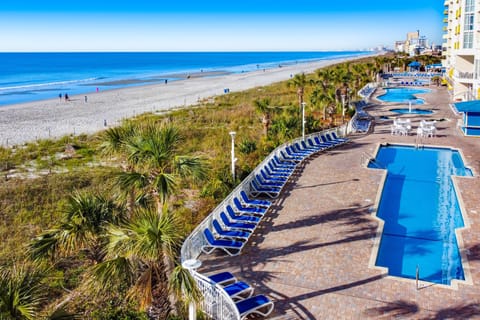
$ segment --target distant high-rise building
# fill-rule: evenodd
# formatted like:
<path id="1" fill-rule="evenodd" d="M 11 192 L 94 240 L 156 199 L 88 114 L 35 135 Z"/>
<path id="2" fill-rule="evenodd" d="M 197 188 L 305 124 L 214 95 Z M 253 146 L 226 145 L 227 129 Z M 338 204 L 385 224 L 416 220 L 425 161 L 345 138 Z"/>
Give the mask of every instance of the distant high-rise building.
<path id="1" fill-rule="evenodd" d="M 397 52 L 405 52 L 405 41 L 396 41 L 394 45 L 394 51 Z"/>
<path id="2" fill-rule="evenodd" d="M 429 48 L 428 43 L 428 39 L 424 36 L 420 36 L 420 31 L 418 30 L 414 32 L 408 32 L 406 36 L 406 40 L 400 41 L 396 41 L 393 49 L 397 52 L 403 52 L 407 53 L 411 56 L 414 56 L 420 54 Z"/>
<path id="3" fill-rule="evenodd" d="M 479 35 L 480 27 L 480 0 L 445 0 L 443 35 L 443 58 L 442 63 L 446 70 L 446 78 L 448 82 L 448 86 L 453 100 L 461 100 L 466 101 L 476 99 L 480 99 L 480 39 Z"/>
<path id="4" fill-rule="evenodd" d="M 413 55 L 419 54 L 420 50 L 419 47 L 419 43 L 420 35 L 418 30 L 414 32 L 408 32 L 407 35 L 405 45 L 405 51 L 411 56 L 415 56 Z"/>

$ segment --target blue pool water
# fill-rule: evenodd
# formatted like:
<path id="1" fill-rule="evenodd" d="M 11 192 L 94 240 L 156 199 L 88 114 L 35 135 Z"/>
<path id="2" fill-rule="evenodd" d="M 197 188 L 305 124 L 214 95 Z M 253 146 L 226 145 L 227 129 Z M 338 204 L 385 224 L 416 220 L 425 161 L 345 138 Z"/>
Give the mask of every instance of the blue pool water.
<path id="1" fill-rule="evenodd" d="M 380 168 L 388 170 L 378 209 L 377 216 L 385 222 L 376 262 L 376 266 L 387 267 L 389 275 L 415 279 L 417 265 L 419 269 L 419 279 L 430 282 L 449 285 L 452 279 L 464 280 L 464 274 L 454 229 L 464 227 L 464 224 L 451 176 L 472 176 L 472 172 L 466 168 L 458 151 L 440 148 L 426 148 L 418 149 L 407 146 L 389 146 L 380 147 L 375 160 L 369 164 L 369 168 Z"/>
<path id="2" fill-rule="evenodd" d="M 390 111 L 395 113 L 402 114 L 420 114 L 422 115 L 431 114 L 434 112 L 430 110 L 411 108 L 413 109 L 405 108 L 396 108 L 394 109 L 390 109 Z"/>
<path id="3" fill-rule="evenodd" d="M 386 102 L 392 102 L 409 103 L 410 100 L 412 104 L 423 104 L 424 100 L 416 97 L 415 94 L 427 93 L 431 91 L 428 89 L 423 89 L 405 88 L 401 87 L 399 88 L 387 88 L 386 93 L 382 95 L 377 97 L 380 100 Z"/>

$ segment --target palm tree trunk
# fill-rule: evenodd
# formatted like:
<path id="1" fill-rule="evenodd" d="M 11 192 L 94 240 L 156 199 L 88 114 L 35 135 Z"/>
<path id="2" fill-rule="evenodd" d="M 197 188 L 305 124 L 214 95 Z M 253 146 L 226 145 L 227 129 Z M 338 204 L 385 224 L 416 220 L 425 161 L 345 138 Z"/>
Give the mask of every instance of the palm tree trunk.
<path id="1" fill-rule="evenodd" d="M 268 113 L 267 113 L 265 114 L 264 114 L 262 119 L 263 129 L 263 133 L 266 137 L 268 135 L 268 131 L 270 124 L 270 117 Z"/>
<path id="2" fill-rule="evenodd" d="M 172 306 L 169 293 L 167 272 L 165 264 L 165 256 L 158 260 L 158 268 L 155 272 L 152 287 L 152 303 L 148 310 L 148 314 L 149 318 L 154 319 L 163 320 L 168 318 L 172 311 Z"/>
<path id="3" fill-rule="evenodd" d="M 134 209 L 135 207 L 135 202 L 136 198 L 135 194 L 135 190 L 136 189 L 132 188 L 128 192 L 127 200 L 127 204 L 126 208 L 128 215 L 128 217 L 131 217 Z M 133 173 L 134 171 L 134 169 L 132 165 L 129 165 L 127 169 L 128 172 Z"/>

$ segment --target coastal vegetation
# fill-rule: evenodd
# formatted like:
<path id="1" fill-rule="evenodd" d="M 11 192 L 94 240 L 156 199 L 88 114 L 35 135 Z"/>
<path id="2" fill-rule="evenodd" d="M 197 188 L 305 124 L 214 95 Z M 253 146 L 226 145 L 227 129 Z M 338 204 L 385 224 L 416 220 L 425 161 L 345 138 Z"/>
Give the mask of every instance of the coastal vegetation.
<path id="1" fill-rule="evenodd" d="M 357 99 L 357 93 L 366 83 L 375 81 L 377 74 L 386 68 L 408 64 L 408 58 L 396 56 L 382 56 L 343 63 L 319 70 L 312 74 L 297 74 L 287 81 L 240 92 L 233 92 L 191 107 L 160 114 L 146 114 L 127 120 L 121 125 L 93 135 L 70 136 L 55 140 L 42 140 L 8 148 L 0 148 L 0 166 L 2 174 L 0 185 L 0 275 L 0 319 L 172 319 L 184 319 L 187 302 L 201 298 L 188 273 L 179 266 L 179 250 L 183 240 L 195 227 L 271 150 L 287 140 L 301 135 L 301 104 L 305 106 L 307 133 L 342 124 L 354 113 L 349 104 Z M 234 182 L 229 172 L 230 131 L 237 131 L 237 177 Z"/>

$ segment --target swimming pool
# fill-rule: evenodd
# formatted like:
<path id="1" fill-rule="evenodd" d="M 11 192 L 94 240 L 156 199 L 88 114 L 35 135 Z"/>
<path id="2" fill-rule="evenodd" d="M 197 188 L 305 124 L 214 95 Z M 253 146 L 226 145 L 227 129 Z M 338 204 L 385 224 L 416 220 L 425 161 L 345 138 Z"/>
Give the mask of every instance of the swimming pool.
<path id="1" fill-rule="evenodd" d="M 431 114 L 434 112 L 430 110 L 429 110 L 413 108 L 412 109 L 408 108 L 397 108 L 393 109 L 390 109 L 390 111 L 395 113 L 402 114 L 417 114 L 424 115 Z"/>
<path id="2" fill-rule="evenodd" d="M 418 148 L 407 146 L 386 145 L 380 147 L 375 159 L 369 164 L 369 168 L 386 169 L 387 173 L 376 216 L 385 221 L 376 259 L 376 266 L 387 267 L 389 275 L 415 279 L 417 267 L 419 271 L 419 279 L 435 283 L 450 285 L 452 279 L 464 280 L 464 273 L 456 237 L 455 230 L 464 226 L 463 220 L 451 176 L 472 176 L 472 172 L 466 168 L 458 151 L 444 148 Z"/>
<path id="3" fill-rule="evenodd" d="M 408 103 L 411 101 L 412 104 L 424 104 L 424 100 L 416 97 L 415 94 L 427 93 L 431 91 L 428 89 L 419 89 L 399 87 L 400 88 L 387 88 L 386 93 L 376 98 L 380 100 L 386 102 L 397 102 Z"/>

